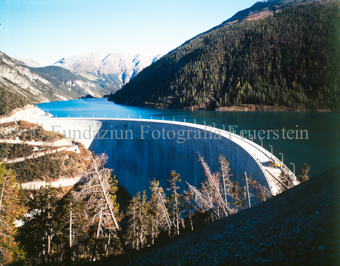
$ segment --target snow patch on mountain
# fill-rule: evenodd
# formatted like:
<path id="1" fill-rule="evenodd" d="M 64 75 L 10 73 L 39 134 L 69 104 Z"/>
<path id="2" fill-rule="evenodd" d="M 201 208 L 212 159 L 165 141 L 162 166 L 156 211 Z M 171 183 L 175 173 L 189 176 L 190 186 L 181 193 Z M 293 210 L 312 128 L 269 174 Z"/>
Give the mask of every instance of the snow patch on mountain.
<path id="1" fill-rule="evenodd" d="M 37 68 L 43 66 L 40 63 L 35 60 L 31 58 L 17 57 L 11 57 L 14 59 L 20 64 L 25 66 Z"/>
<path id="2" fill-rule="evenodd" d="M 83 55 L 66 58 L 63 58 L 52 65 L 62 67 L 80 74 L 92 74 L 96 76 L 100 79 L 104 79 L 106 82 L 120 86 L 124 85 L 130 81 L 134 77 L 145 68 L 153 63 L 161 57 L 161 55 L 153 56 L 148 56 L 137 54 L 129 54 L 121 52 L 117 52 L 108 54 L 94 53 L 90 53 Z"/>

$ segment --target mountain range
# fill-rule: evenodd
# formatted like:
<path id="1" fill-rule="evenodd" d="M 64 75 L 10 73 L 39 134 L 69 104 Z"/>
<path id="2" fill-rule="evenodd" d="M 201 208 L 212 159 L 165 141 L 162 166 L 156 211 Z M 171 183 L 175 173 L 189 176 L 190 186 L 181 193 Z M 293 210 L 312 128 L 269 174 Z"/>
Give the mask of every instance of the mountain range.
<path id="1" fill-rule="evenodd" d="M 83 55 L 60 59 L 60 60 L 53 64 L 53 66 L 58 66 L 79 74 L 91 80 L 109 84 L 112 86 L 114 91 L 110 90 L 112 92 L 118 90 L 127 83 L 146 67 L 150 65 L 159 59 L 162 55 L 154 56 L 146 56 L 138 54 L 128 54 L 120 52 L 115 53 L 106 54 L 94 53 L 90 53 Z"/>
<path id="2" fill-rule="evenodd" d="M 3 103 L 0 111 L 0 115 L 10 112 L 12 109 L 22 107 L 26 104 L 74 99 L 86 96 L 102 97 L 115 92 L 137 75 L 141 70 L 155 61 L 159 56 L 154 57 L 150 56 L 137 55 L 132 55 L 121 53 L 112 53 L 107 55 L 97 54 L 89 54 L 62 59 L 51 66 L 42 67 L 38 62 L 33 59 L 10 57 L 0 51 L 0 95 L 8 101 Z"/>
<path id="3" fill-rule="evenodd" d="M 338 48 L 340 44 L 340 19 L 339 3 L 335 1 L 291 0 L 269 0 L 256 3 L 251 7 L 238 13 L 218 26 L 191 39 L 165 56 L 145 56 L 137 54 L 113 53 L 108 54 L 92 53 L 60 59 L 51 66 L 42 67 L 33 59 L 18 58 L 14 59 L 0 52 L 0 91 L 7 100 L 13 94 L 11 107 L 18 107 L 27 102 L 34 103 L 73 99 L 89 95 L 96 97 L 112 94 L 109 100 L 122 104 L 154 107 L 158 108 L 211 109 L 248 105 L 282 106 L 300 109 L 338 109 L 340 96 L 340 80 L 336 77 L 340 70 L 340 54 Z M 6 113 L 11 109 L 7 106 L 2 113 Z"/>
<path id="4" fill-rule="evenodd" d="M 19 63 L 24 66 L 36 68 L 39 68 L 43 66 L 37 61 L 31 58 L 17 57 L 11 57 Z"/>
<path id="5" fill-rule="evenodd" d="M 248 9 L 239 12 L 218 26 L 191 39 L 150 66 L 146 68 L 137 76 L 108 99 L 119 104 L 164 108 L 217 109 L 251 106 L 276 106 L 304 110 L 339 109 L 340 89 L 340 80 L 338 76 L 340 69 L 340 53 L 338 48 L 340 44 L 340 14 L 338 1 L 288 0 L 270 0 L 257 3 Z"/>
<path id="6" fill-rule="evenodd" d="M 25 66 L 0 51 L 0 85 L 1 89 L 17 93 L 33 103 L 73 99 L 88 95 L 88 94 L 99 97 L 109 93 L 109 91 L 101 87 L 99 83 L 94 82 L 87 79 L 82 76 L 59 67 L 50 66 L 52 67 L 34 68 Z"/>

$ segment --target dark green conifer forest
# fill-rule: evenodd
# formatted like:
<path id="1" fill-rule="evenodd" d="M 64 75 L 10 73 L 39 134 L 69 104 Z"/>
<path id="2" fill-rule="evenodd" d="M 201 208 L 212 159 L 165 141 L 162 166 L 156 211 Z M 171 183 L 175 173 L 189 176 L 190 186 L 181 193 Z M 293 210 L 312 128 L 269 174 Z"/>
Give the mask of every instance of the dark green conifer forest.
<path id="1" fill-rule="evenodd" d="M 325 109 L 337 109 L 340 95 L 339 63 L 340 57 L 340 14 L 339 5 L 334 3 L 323 4 L 315 3 L 306 5 L 292 7 L 276 11 L 273 16 L 241 23 L 220 26 L 189 41 L 144 70 L 128 84 L 110 98 L 117 103 L 164 108 L 189 108 L 212 109 L 228 106 L 238 106 L 244 104 L 269 105 L 275 105 L 308 110 Z"/>
<path id="2" fill-rule="evenodd" d="M 0 86 L 0 97 L 1 101 L 0 108 L 0 115 L 6 115 L 8 114 L 14 109 L 23 107 L 28 104 L 31 103 L 28 99 L 21 95 L 17 93 L 14 93 Z"/>

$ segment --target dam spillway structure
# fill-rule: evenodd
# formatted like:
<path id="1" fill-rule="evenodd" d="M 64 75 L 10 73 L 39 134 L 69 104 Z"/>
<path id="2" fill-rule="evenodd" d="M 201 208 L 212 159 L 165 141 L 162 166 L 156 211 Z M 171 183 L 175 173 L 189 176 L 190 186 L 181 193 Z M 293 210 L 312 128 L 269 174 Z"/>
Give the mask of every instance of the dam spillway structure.
<path id="1" fill-rule="evenodd" d="M 64 134 L 68 137 L 80 142 L 93 153 L 106 153 L 109 157 L 107 167 L 113 169 L 120 186 L 124 187 L 130 195 L 134 195 L 139 191 L 148 190 L 150 183 L 153 179 L 159 180 L 162 187 L 167 187 L 168 174 L 173 170 L 180 174 L 182 180 L 181 189 L 187 189 L 185 182 L 198 187 L 205 178 L 202 167 L 199 161 L 199 154 L 203 157 L 213 172 L 220 171 L 219 156 L 223 155 L 229 161 L 232 175 L 231 180 L 239 182 L 240 186 L 245 186 L 245 173 L 270 190 L 273 195 L 277 194 L 279 190 L 278 178 L 283 168 L 295 183 L 297 183 L 296 177 L 289 169 L 267 150 L 252 141 L 231 132 L 209 126 L 192 123 L 162 120 L 105 118 L 45 118 L 37 120 L 30 120 L 30 122 L 41 124 L 45 130 Z M 281 168 L 271 167 L 275 163 L 280 164 Z M 250 199 L 256 203 L 256 196 Z"/>

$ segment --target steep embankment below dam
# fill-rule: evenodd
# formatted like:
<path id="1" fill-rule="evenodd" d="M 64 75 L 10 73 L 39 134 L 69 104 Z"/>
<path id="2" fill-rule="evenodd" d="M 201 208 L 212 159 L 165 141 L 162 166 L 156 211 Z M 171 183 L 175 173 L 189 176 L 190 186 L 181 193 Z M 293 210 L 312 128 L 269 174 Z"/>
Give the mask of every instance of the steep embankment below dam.
<path id="1" fill-rule="evenodd" d="M 340 215 L 339 211 L 340 205 L 339 197 L 340 185 L 340 166 L 331 170 L 262 203 L 228 218 L 213 223 L 203 228 L 194 231 L 186 235 L 171 239 L 147 250 L 143 250 L 133 255 L 134 259 L 133 265 L 319 265 L 339 265 L 340 259 Z M 113 259 L 99 262 L 98 265 L 124 265 L 126 263 L 125 259 Z"/>

